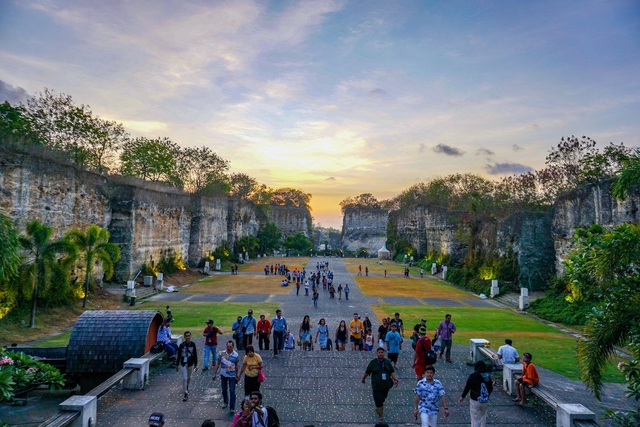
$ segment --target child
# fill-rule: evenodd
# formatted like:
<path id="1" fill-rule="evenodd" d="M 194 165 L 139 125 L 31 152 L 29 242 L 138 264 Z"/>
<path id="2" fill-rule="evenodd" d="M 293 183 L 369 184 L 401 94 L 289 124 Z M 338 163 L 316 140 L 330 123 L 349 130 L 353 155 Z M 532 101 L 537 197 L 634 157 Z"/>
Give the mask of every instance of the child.
<path id="1" fill-rule="evenodd" d="M 291 332 L 289 330 L 285 338 L 285 350 L 294 350 L 294 344 L 295 346 L 294 340 L 294 336 Z"/>
<path id="2" fill-rule="evenodd" d="M 374 339 L 372 334 L 371 329 L 367 329 L 364 340 L 365 344 L 365 351 L 372 351 L 374 342 Z"/>

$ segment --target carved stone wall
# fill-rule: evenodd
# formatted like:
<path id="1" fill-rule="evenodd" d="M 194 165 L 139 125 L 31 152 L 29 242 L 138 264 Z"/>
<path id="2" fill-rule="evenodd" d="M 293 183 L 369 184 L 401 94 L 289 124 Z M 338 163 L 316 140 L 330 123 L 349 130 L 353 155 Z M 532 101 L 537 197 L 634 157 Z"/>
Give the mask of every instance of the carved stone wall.
<path id="1" fill-rule="evenodd" d="M 342 249 L 346 250 L 355 251 L 363 247 L 367 249 L 369 253 L 377 255 L 377 251 L 385 244 L 387 239 L 386 232 L 387 221 L 389 219 L 387 210 L 377 209 L 346 209 L 343 218 Z"/>

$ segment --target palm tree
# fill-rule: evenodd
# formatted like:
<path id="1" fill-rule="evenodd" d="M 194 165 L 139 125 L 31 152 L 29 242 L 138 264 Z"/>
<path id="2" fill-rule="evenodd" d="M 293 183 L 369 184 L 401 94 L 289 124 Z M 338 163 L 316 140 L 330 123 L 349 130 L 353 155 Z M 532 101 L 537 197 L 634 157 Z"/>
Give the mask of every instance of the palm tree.
<path id="1" fill-rule="evenodd" d="M 54 262 L 58 254 L 65 254 L 70 257 L 77 257 L 78 253 L 78 248 L 72 243 L 66 239 L 62 239 L 51 242 L 49 240 L 52 233 L 52 228 L 35 220 L 27 224 L 26 229 L 26 236 L 21 236 L 20 241 L 21 245 L 27 252 L 29 257 L 25 263 L 33 265 L 35 271 L 32 271 L 33 281 L 33 288 L 32 307 L 29 327 L 34 329 L 38 288 L 44 287 L 46 283 L 48 267 L 49 263 Z"/>
<path id="2" fill-rule="evenodd" d="M 616 177 L 612 185 L 612 190 L 613 196 L 621 200 L 625 200 L 626 197 L 631 190 L 640 184 L 640 152 L 638 152 L 624 161 L 623 160 L 621 169 L 617 172 Z"/>
<path id="3" fill-rule="evenodd" d="M 67 233 L 66 237 L 77 246 L 81 253 L 83 253 L 85 266 L 85 291 L 83 307 L 86 307 L 90 279 L 94 266 L 97 261 L 101 262 L 106 278 L 110 279 L 114 272 L 114 264 L 120 259 L 120 248 L 115 244 L 109 242 L 110 235 L 108 231 L 92 223 L 84 232 L 77 230 L 72 230 Z"/>
<path id="4" fill-rule="evenodd" d="M 20 248 L 19 235 L 11 218 L 0 211 L 0 248 L 3 248 L 0 251 L 0 282 L 7 280 L 16 274 L 20 263 L 20 259 L 19 248 Z"/>

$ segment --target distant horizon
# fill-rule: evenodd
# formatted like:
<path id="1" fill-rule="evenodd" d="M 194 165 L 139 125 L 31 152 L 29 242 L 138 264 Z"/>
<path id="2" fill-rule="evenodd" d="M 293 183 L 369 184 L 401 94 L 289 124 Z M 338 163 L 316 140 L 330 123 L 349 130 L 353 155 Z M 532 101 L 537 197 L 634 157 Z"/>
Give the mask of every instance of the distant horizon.
<path id="1" fill-rule="evenodd" d="M 379 200 L 391 198 L 414 184 L 455 173 L 473 173 L 491 180 L 543 168 L 546 155 L 564 137 L 585 135 L 597 141 L 599 149 L 611 142 L 640 147 L 640 2 L 629 0 L 507 2 L 494 0 L 480 2 L 360 1 L 350 0 L 270 1 L 239 0 L 234 2 L 187 0 L 178 6 L 166 0 L 92 4 L 79 0 L 8 0 L 0 4 L 0 102 L 18 103 L 46 88 L 71 95 L 77 104 L 87 104 L 100 117 L 122 123 L 132 136 L 167 137 L 182 146 L 206 146 L 231 163 L 230 172 L 243 172 L 272 188 L 292 187 L 312 194 L 311 213 L 316 224 L 341 230 L 342 220 L 339 203 L 345 198 L 371 192 Z"/>

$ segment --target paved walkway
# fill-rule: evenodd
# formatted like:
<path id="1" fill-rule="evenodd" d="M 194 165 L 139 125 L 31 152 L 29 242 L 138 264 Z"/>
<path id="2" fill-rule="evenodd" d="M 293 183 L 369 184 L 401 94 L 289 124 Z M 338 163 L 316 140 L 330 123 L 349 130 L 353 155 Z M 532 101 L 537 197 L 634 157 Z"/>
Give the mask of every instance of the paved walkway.
<path id="1" fill-rule="evenodd" d="M 304 352 L 296 350 L 276 359 L 271 359 L 271 353 L 262 352 L 268 377 L 262 388 L 265 404 L 275 407 L 284 427 L 372 426 L 377 420 L 371 395 L 370 381 L 363 385 L 360 380 L 367 364 L 375 355 L 368 352 Z M 213 419 L 220 426 L 230 426 L 231 414 L 221 408 L 220 381 L 211 382 L 211 372 L 197 372 L 192 379 L 192 396 L 188 402 L 181 402 L 180 376 L 174 370 L 163 365 L 153 369 L 149 386 L 143 391 L 112 390 L 100 400 L 98 418 L 102 425 L 145 425 L 148 415 L 154 411 L 162 411 L 168 418 L 167 426 L 199 426 L 203 419 Z M 350 300 L 329 299 L 328 291 L 320 290 L 319 308 L 315 308 L 310 297 L 303 296 L 304 289 L 298 297 L 294 286 L 288 294 L 271 296 L 271 301 L 279 303 L 295 334 L 304 315 L 309 314 L 314 325 L 323 316 L 333 331 L 341 320 L 350 320 L 355 312 L 372 319 L 376 331 L 377 325 L 370 304 L 380 304 L 379 298 L 363 296 L 341 259 L 330 258 L 330 268 L 335 274 L 334 281 L 335 285 L 348 283 L 351 289 Z M 468 347 L 467 343 L 455 343 L 453 349 L 454 364 L 436 363 L 436 377 L 442 381 L 447 391 L 451 416 L 446 420 L 442 415 L 438 425 L 469 425 L 468 397 L 464 404 L 458 404 L 457 400 L 472 369 L 467 365 Z M 491 396 L 488 426 L 538 427 L 555 425 L 555 412 L 546 406 L 535 405 L 522 408 L 515 405 L 505 393 L 497 389 Z M 400 357 L 398 374 L 401 386 L 391 391 L 385 407 L 385 417 L 391 426 L 416 425 L 412 415 L 412 391 L 416 381 L 411 366 L 411 352 L 403 352 Z M 570 381 L 559 375 L 540 368 L 541 379 L 570 402 L 580 402 L 593 409 L 598 408 L 581 383 Z M 621 406 L 621 400 L 614 397 L 605 402 L 605 406 Z M 621 396 L 624 386 L 616 386 L 614 396 Z M 195 340 L 200 350 L 203 343 L 201 338 Z M 263 301 L 262 295 L 252 295 L 256 300 Z M 152 297 L 162 299 L 167 298 L 163 294 Z M 229 337 L 221 337 L 220 342 L 226 341 Z M 242 382 L 237 390 L 242 394 Z"/>

